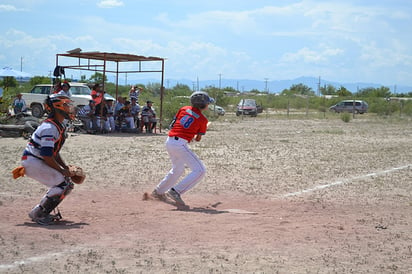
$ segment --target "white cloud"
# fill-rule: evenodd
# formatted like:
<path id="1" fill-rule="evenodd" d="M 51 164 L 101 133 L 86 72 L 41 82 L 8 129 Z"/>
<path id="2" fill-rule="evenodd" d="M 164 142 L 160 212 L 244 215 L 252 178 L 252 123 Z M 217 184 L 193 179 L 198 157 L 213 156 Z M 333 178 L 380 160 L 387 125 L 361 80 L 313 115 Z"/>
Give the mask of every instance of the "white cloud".
<path id="1" fill-rule="evenodd" d="M 15 6 L 11 5 L 0 5 L 0 12 L 5 11 L 5 12 L 18 11 L 18 10 Z"/>
<path id="2" fill-rule="evenodd" d="M 103 8 L 110 8 L 122 6 L 125 4 L 121 1 L 115 0 L 104 0 L 98 3 L 97 4 L 98 7 Z"/>
<path id="3" fill-rule="evenodd" d="M 297 52 L 291 53 L 290 52 L 283 55 L 280 61 L 283 63 L 292 63 L 301 62 L 317 64 L 321 63 L 328 62 L 330 57 L 333 57 L 339 55 L 341 55 L 345 52 L 341 49 L 337 48 L 325 48 L 321 50 L 315 51 L 317 50 L 312 50 L 306 47 L 299 49 Z"/>

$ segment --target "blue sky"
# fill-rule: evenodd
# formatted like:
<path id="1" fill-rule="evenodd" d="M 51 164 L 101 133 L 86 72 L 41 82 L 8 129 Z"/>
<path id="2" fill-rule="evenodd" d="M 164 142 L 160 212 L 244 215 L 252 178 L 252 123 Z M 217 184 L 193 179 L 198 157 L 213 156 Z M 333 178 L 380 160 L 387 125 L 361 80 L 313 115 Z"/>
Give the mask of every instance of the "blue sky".
<path id="1" fill-rule="evenodd" d="M 270 1 L 260 0 L 218 0 L 199 1 L 187 0 L 104 0 L 58 1 L 36 0 L 0 0 L 0 67 L 10 66 L 19 71 L 22 63 L 23 70 L 34 75 L 47 75 L 55 68 L 55 55 L 78 47 L 85 51 L 115 52 L 167 58 L 165 65 L 165 79 L 198 79 L 205 80 L 218 79 L 220 74 L 223 79 L 283 80 L 306 76 L 321 77 L 330 81 L 345 82 L 368 82 L 386 85 L 412 85 L 412 2 L 408 0 L 343 1 L 287 0 Z M 144 75 L 145 78 L 158 78 L 153 75 Z"/>

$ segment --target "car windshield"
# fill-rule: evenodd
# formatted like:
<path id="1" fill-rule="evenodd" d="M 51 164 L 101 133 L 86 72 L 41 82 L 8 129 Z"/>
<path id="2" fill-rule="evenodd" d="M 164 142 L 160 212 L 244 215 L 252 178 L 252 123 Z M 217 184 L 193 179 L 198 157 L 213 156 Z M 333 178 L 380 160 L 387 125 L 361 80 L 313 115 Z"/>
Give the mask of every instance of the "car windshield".
<path id="1" fill-rule="evenodd" d="M 90 95 L 90 89 L 86 87 L 78 86 L 72 86 L 70 89 L 71 93 L 74 95 Z"/>
<path id="2" fill-rule="evenodd" d="M 243 100 L 238 104 L 241 106 L 254 106 L 256 105 L 255 101 L 251 100 Z"/>

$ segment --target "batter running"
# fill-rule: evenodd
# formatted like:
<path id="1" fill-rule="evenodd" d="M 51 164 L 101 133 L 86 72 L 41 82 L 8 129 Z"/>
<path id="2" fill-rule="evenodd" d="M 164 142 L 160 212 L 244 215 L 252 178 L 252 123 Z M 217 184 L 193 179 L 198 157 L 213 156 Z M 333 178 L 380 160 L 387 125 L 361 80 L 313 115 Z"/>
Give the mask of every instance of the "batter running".
<path id="1" fill-rule="evenodd" d="M 159 184 L 156 187 L 152 194 L 153 197 L 162 200 L 169 198 L 175 201 L 178 206 L 185 206 L 185 204 L 180 196 L 195 186 L 205 175 L 206 169 L 203 163 L 194 152 L 190 149 L 188 145 L 192 140 L 199 141 L 206 132 L 207 128 L 208 120 L 202 113 L 213 100 L 206 92 L 197 91 L 190 96 L 191 106 L 185 106 L 180 108 L 173 120 L 166 142 L 166 148 L 172 163 L 172 168 Z M 191 172 L 178 183 L 177 182 L 184 172 L 185 166 L 190 168 Z"/>

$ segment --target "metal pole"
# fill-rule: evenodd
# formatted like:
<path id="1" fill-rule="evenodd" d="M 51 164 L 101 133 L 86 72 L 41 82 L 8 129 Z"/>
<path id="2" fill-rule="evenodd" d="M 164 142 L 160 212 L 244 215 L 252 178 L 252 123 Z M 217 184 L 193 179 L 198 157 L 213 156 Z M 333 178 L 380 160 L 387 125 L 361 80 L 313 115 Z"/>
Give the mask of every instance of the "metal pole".
<path id="1" fill-rule="evenodd" d="M 160 90 L 161 88 L 160 99 L 160 112 L 159 129 L 160 134 L 162 129 L 163 109 L 163 105 L 164 91 L 164 86 L 163 88 L 164 82 L 164 59 L 162 59 L 162 63 L 161 80 L 161 85 Z"/>

